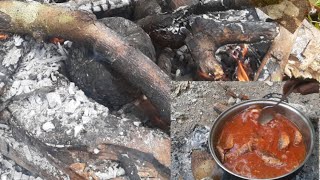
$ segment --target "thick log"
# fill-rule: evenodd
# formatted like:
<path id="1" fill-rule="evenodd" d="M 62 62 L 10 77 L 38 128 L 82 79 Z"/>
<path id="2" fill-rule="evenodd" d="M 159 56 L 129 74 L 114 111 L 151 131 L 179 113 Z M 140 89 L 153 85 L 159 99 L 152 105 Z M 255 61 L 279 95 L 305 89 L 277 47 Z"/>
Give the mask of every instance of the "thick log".
<path id="1" fill-rule="evenodd" d="M 134 87 L 129 83 L 122 76 L 117 73 L 114 73 L 106 63 L 103 56 L 94 52 L 94 50 L 83 47 L 78 47 L 75 45 L 68 49 L 68 57 L 65 61 L 67 74 L 69 78 L 91 98 L 100 103 L 106 106 L 111 110 L 118 110 L 124 105 L 133 101 L 142 95 L 140 90 Z M 152 60 L 155 61 L 155 51 L 149 36 L 138 26 L 129 20 L 119 17 L 112 17 L 108 18 L 98 19 L 108 27 L 115 31 L 120 35 L 125 38 L 128 43 L 133 47 L 139 50 Z"/>
<path id="2" fill-rule="evenodd" d="M 26 3 L 14 1 L 0 1 L 0 19 L 1 31 L 23 34 L 31 34 L 35 37 L 39 38 L 49 36 L 61 37 L 79 43 L 89 44 L 95 48 L 98 52 L 107 57 L 112 68 L 144 93 L 159 110 L 164 119 L 169 123 L 170 119 L 170 114 L 169 77 L 164 73 L 148 58 L 139 51 L 133 48 L 121 37 L 116 33 L 102 24 L 96 21 L 94 17 L 84 12 L 71 10 L 52 5 L 43 5 L 39 3 Z"/>
<path id="3" fill-rule="evenodd" d="M 278 33 L 278 29 L 276 23 L 258 22 L 244 22 L 246 23 L 238 22 L 239 23 L 231 22 L 216 22 L 212 20 L 199 17 L 196 17 L 193 22 L 191 27 L 192 33 L 185 40 L 187 45 L 190 50 L 192 55 L 196 62 L 198 66 L 198 70 L 202 75 L 203 78 L 209 80 L 220 80 L 223 78 L 224 74 L 221 64 L 216 60 L 215 55 L 216 50 L 221 46 L 226 44 L 239 43 L 251 43 L 268 40 L 272 40 Z"/>

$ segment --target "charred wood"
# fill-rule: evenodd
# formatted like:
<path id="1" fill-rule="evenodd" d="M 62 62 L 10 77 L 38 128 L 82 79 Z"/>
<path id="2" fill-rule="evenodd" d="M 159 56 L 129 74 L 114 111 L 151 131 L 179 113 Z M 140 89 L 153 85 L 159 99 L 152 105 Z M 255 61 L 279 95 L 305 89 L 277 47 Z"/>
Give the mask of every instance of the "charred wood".
<path id="1" fill-rule="evenodd" d="M 109 65 L 104 61 L 108 61 L 94 50 L 90 50 L 85 47 L 76 47 L 77 45 L 71 47 L 69 51 L 69 58 L 65 61 L 66 65 L 66 71 L 71 80 L 89 96 L 98 102 L 107 106 L 112 110 L 117 110 L 122 106 L 133 101 L 142 95 L 141 91 L 131 85 L 127 80 L 113 72 Z M 125 38 L 132 47 L 138 49 L 153 61 L 155 61 L 155 51 L 149 37 L 141 28 L 130 21 L 119 17 L 112 17 L 98 20 L 118 33 Z"/>
<path id="2" fill-rule="evenodd" d="M 134 20 L 142 19 L 143 18 L 150 15 L 160 14 L 162 10 L 161 6 L 158 4 L 157 0 L 138 0 L 140 1 L 135 1 L 134 6 Z"/>
<path id="3" fill-rule="evenodd" d="M 175 54 L 172 49 L 168 48 L 165 48 L 161 53 L 158 59 L 158 62 L 157 63 L 160 68 L 167 74 L 170 76 L 171 75 L 172 63 L 173 59 L 175 55 Z"/>
<path id="4" fill-rule="evenodd" d="M 15 1 L 0 1 L 0 21 L 3 25 L 0 30 L 8 32 L 23 34 L 31 34 L 39 38 L 50 36 L 60 37 L 71 40 L 78 43 L 90 44 L 100 53 L 108 57 L 112 69 L 120 74 L 132 84 L 143 92 L 159 110 L 161 115 L 168 123 L 170 120 L 170 105 L 169 107 L 170 97 L 169 78 L 151 61 L 140 51 L 132 47 L 120 36 L 111 29 L 106 27 L 101 23 L 95 21 L 95 18 L 86 13 L 72 10 L 51 5 L 42 5 L 38 3 L 26 3 Z M 30 22 L 28 16 L 35 17 Z M 35 33 L 33 28 L 37 28 L 37 32 Z M 33 14 L 28 14 L 31 10 Z"/>
<path id="5" fill-rule="evenodd" d="M 285 67 L 288 62 L 288 59 L 290 55 L 290 53 L 294 43 L 294 35 L 289 32 L 288 30 L 281 26 L 280 25 L 278 37 L 277 36 L 264 57 L 260 66 L 255 76 L 254 80 L 262 80 L 281 81 L 283 77 Z"/>

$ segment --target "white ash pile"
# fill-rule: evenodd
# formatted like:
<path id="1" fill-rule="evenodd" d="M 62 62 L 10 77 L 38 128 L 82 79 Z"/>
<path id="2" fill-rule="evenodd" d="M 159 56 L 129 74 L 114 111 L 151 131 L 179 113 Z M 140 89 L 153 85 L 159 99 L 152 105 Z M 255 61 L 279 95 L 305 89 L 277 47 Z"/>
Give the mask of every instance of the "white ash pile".
<path id="1" fill-rule="evenodd" d="M 58 70 L 63 68 L 63 61 L 67 59 L 68 52 L 64 49 L 72 44 L 67 41 L 62 45 L 57 45 L 45 43 L 37 43 L 32 38 L 15 36 L 0 44 L 0 51 L 3 55 L 0 59 L 0 63 L 2 91 L 1 97 L 2 107 L 2 113 L 7 112 L 6 121 L 14 132 L 12 140 L 16 139 L 26 141 L 26 147 L 36 143 L 34 148 L 39 151 L 39 156 L 51 157 L 47 160 L 55 166 L 61 163 L 67 166 L 73 163 L 81 162 L 79 154 L 72 157 L 58 155 L 53 153 L 60 150 L 65 152 L 69 148 L 73 148 L 72 152 L 77 151 L 77 147 L 89 154 L 98 154 L 95 156 L 104 156 L 105 151 L 97 147 L 102 144 L 112 145 L 114 155 L 105 157 L 105 159 L 120 163 L 119 169 L 124 169 L 126 173 L 116 173 L 116 176 L 125 177 L 134 171 L 137 177 L 166 176 L 169 172 L 169 164 L 170 144 L 168 136 L 158 130 L 154 130 L 137 125 L 140 120 L 131 115 L 129 119 L 124 117 L 118 117 L 109 114 L 109 109 L 89 98 L 62 74 Z M 110 169 L 98 168 L 94 166 L 89 173 L 91 177 L 110 177 Z M 131 158 L 140 154 L 149 153 L 149 159 L 137 158 L 129 161 L 136 166 L 122 167 L 128 160 L 117 156 L 119 152 Z M 24 158 L 23 162 L 32 164 L 28 170 L 38 167 L 33 158 Z M 143 174 L 139 171 L 146 171 L 153 162 L 157 162 L 156 171 L 148 171 Z M 40 173 L 42 177 L 53 176 L 52 172 L 42 169 Z M 70 174 L 62 168 L 62 177 Z M 81 161 L 87 162 L 92 158 L 87 157 Z M 16 156 L 10 154 L 9 157 L 18 160 Z M 157 147 L 162 143 L 165 148 Z M 52 147 L 51 153 L 46 151 Z M 163 173 L 158 169 L 163 168 Z M 117 148 L 123 149 L 117 152 Z M 139 152 L 130 153 L 135 150 Z M 8 140 L 3 137 L 3 141 Z"/>

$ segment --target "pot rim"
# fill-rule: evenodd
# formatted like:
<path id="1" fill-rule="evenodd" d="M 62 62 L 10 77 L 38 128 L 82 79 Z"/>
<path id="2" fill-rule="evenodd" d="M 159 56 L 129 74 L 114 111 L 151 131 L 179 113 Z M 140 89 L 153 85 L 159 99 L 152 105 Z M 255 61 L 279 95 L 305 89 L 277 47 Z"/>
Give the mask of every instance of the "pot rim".
<path id="1" fill-rule="evenodd" d="M 234 105 L 230 107 L 226 110 L 221 113 L 215 120 L 212 125 L 210 131 L 208 141 L 210 152 L 217 164 L 225 171 L 237 177 L 244 179 L 251 179 L 253 178 L 246 177 L 235 173 L 228 169 L 224 166 L 216 155 L 213 145 L 212 140 L 213 129 L 217 124 L 218 120 L 220 119 L 235 108 L 244 104 L 259 103 L 272 103 L 269 105 L 276 104 L 278 101 L 270 99 L 253 99 L 251 100 L 247 100 Z M 311 139 L 310 143 L 310 148 L 306 155 L 306 156 L 303 162 L 298 166 L 296 168 L 289 172 L 280 176 L 269 178 L 264 179 L 254 178 L 254 180 L 273 180 L 282 178 L 290 175 L 295 172 L 303 166 L 309 159 L 311 155 L 314 148 L 314 141 L 315 133 L 314 128 L 310 120 L 302 113 L 298 110 L 287 103 L 283 102 L 282 102 L 278 105 L 284 106 L 292 111 L 292 112 L 297 114 L 303 118 L 307 124 L 309 128 L 311 137 L 309 138 Z"/>

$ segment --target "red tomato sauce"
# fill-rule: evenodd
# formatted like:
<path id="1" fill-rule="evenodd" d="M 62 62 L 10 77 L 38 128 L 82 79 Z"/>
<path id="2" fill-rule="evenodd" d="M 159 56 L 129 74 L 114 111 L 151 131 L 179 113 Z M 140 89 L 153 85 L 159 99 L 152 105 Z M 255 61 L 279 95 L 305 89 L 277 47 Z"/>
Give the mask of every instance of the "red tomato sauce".
<path id="1" fill-rule="evenodd" d="M 304 161 L 306 154 L 306 148 L 301 134 L 296 126 L 283 115 L 277 114 L 273 120 L 264 125 L 259 124 L 257 121 L 261 109 L 257 107 L 249 107 L 249 108 L 238 114 L 224 125 L 216 147 L 220 155 L 220 159 L 227 168 L 233 172 L 240 175 L 251 178 L 271 178 L 286 174 L 297 167 Z"/>

